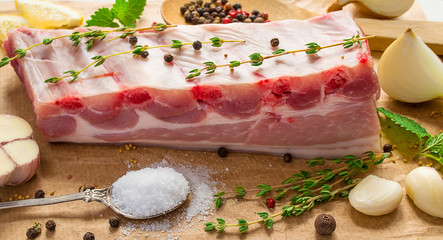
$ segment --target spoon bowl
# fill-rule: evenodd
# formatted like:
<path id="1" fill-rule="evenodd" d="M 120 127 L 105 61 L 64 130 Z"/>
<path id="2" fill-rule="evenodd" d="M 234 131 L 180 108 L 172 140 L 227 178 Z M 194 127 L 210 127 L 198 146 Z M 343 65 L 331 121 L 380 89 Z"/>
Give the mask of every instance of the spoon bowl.
<path id="1" fill-rule="evenodd" d="M 82 200 L 88 203 L 93 201 L 102 203 L 117 213 L 127 218 L 132 219 L 149 219 L 161 216 L 171 212 L 179 208 L 189 197 L 189 193 L 183 201 L 172 207 L 166 211 L 155 215 L 137 216 L 126 213 L 114 205 L 112 199 L 112 186 L 102 189 L 87 189 L 81 192 L 67 195 L 47 198 L 33 199 L 19 200 L 7 202 L 0 202 L 0 209 L 6 209 L 19 207 L 48 205 L 79 200 Z"/>

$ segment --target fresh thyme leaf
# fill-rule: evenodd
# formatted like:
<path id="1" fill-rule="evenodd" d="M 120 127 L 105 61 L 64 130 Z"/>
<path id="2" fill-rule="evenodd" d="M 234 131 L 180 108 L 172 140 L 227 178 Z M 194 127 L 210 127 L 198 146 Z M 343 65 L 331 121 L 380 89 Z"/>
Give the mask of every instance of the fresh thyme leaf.
<path id="1" fill-rule="evenodd" d="M 308 47 L 308 50 L 305 51 L 307 55 L 308 54 L 314 54 L 321 50 L 321 48 L 317 43 L 313 42 L 310 42 L 312 43 L 308 43 L 304 45 Z"/>
<path id="2" fill-rule="evenodd" d="M 47 79 L 43 82 L 48 83 L 56 83 L 61 79 L 57 77 L 52 77 Z"/>
<path id="3" fill-rule="evenodd" d="M 209 39 L 212 43 L 211 47 L 212 46 L 217 47 L 221 47 L 223 42 L 224 41 L 217 37 L 213 37 Z"/>
<path id="4" fill-rule="evenodd" d="M 200 75 L 201 73 L 202 72 L 198 69 L 194 69 L 188 72 L 190 73 L 186 78 L 186 80 L 191 79 Z"/>
<path id="5" fill-rule="evenodd" d="M 6 57 L 3 57 L 0 62 L 0 67 L 2 67 L 8 64 L 9 64 L 10 60 L 11 62 L 10 58 Z"/>
<path id="6" fill-rule="evenodd" d="M 234 188 L 236 195 L 234 196 L 238 198 L 242 198 L 246 195 L 246 191 L 244 187 L 242 186 L 235 186 Z"/>
<path id="7" fill-rule="evenodd" d="M 211 231 L 215 230 L 216 226 L 216 223 L 212 222 L 207 222 L 206 221 L 204 230 L 207 231 Z"/>
<path id="8" fill-rule="evenodd" d="M 180 48 L 184 45 L 183 44 L 181 41 L 177 40 L 172 40 L 173 43 L 172 44 L 171 48 L 177 48 L 182 49 Z"/>
<path id="9" fill-rule="evenodd" d="M 248 224 L 246 220 L 244 219 L 238 219 L 238 224 L 240 225 L 239 228 L 240 233 L 244 233 L 248 231 Z"/>
<path id="10" fill-rule="evenodd" d="M 119 23 L 114 22 L 114 16 L 112 12 L 107 8 L 100 8 L 91 15 L 91 19 L 86 21 L 87 24 L 86 27 L 96 26 L 101 27 L 119 27 Z"/>
<path id="11" fill-rule="evenodd" d="M 264 219 L 267 219 L 269 215 L 267 212 L 258 212 L 257 215 Z"/>
<path id="12" fill-rule="evenodd" d="M 43 39 L 43 41 L 42 41 L 44 45 L 48 45 L 52 43 L 53 41 L 53 39 L 51 38 L 45 38 L 47 39 Z"/>
<path id="13" fill-rule="evenodd" d="M 98 62 L 93 66 L 96 67 L 97 67 L 103 64 L 105 60 L 105 58 L 103 56 L 99 55 L 95 56 L 90 59 L 96 60 Z"/>
<path id="14" fill-rule="evenodd" d="M 275 50 L 272 54 L 274 55 L 282 53 L 286 52 L 285 51 L 285 49 L 279 49 Z"/>
<path id="15" fill-rule="evenodd" d="M 254 53 L 249 56 L 249 57 L 251 61 L 251 65 L 254 66 L 258 66 L 262 65 L 264 59 L 261 55 L 260 53 Z"/>
<path id="16" fill-rule="evenodd" d="M 430 134 L 419 124 L 413 120 L 399 114 L 391 112 L 392 111 L 387 110 L 382 107 L 378 107 L 377 110 L 393 121 L 393 122 L 411 132 L 417 135 L 420 139 L 424 137 L 430 137 Z"/>
<path id="17" fill-rule="evenodd" d="M 233 60 L 235 61 L 230 61 L 230 63 L 229 67 L 234 68 L 232 67 L 237 67 L 241 65 L 241 62 L 237 60 Z"/>
<path id="18" fill-rule="evenodd" d="M 269 185 L 265 184 L 261 184 L 256 187 L 262 190 L 258 193 L 257 192 L 257 196 L 262 196 L 271 191 L 272 189 L 273 188 Z"/>
<path id="19" fill-rule="evenodd" d="M 206 74 L 209 74 L 214 73 L 217 67 L 215 63 L 213 62 L 204 62 L 203 64 L 209 67 L 206 68 Z"/>

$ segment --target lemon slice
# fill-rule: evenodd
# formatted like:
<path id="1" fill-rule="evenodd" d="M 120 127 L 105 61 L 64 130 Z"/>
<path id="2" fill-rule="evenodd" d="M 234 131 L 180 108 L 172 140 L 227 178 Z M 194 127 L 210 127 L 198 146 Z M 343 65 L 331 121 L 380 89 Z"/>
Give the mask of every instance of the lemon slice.
<path id="1" fill-rule="evenodd" d="M 28 26 L 29 24 L 26 19 L 19 15 L 13 14 L 1 14 L 0 17 L 0 42 L 3 42 L 7 37 L 7 32 L 8 30 L 24 26 Z"/>
<path id="2" fill-rule="evenodd" d="M 32 27 L 42 29 L 67 28 L 71 28 L 79 26 L 83 23 L 83 18 L 81 14 L 72 9 L 68 7 L 55 4 L 50 2 L 39 0 L 15 0 L 16 9 L 20 11 L 23 17 L 26 18 Z"/>

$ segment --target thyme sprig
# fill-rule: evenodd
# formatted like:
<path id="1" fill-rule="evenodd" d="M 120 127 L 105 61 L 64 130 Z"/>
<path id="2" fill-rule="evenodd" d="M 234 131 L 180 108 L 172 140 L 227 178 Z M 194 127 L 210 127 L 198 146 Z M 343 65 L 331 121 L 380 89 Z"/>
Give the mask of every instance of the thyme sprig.
<path id="1" fill-rule="evenodd" d="M 145 51 L 150 49 L 159 48 L 163 48 L 167 47 L 172 48 L 176 48 L 180 49 L 184 46 L 192 45 L 194 42 L 188 42 L 184 43 L 178 40 L 172 40 L 172 44 L 154 46 L 142 45 L 137 45 L 131 50 L 119 52 L 104 56 L 99 55 L 91 58 L 93 60 L 95 60 L 83 68 L 77 71 L 73 70 L 69 70 L 65 72 L 63 72 L 64 76 L 58 77 L 52 77 L 45 80 L 46 83 L 56 83 L 65 78 L 72 77 L 68 82 L 70 83 L 74 81 L 78 78 L 79 74 L 83 72 L 87 69 L 93 66 L 97 67 L 103 64 L 108 58 L 120 55 L 132 53 L 134 57 L 135 56 L 139 56 Z M 217 37 L 209 38 L 209 41 L 204 41 L 200 44 L 210 44 L 214 47 L 221 47 L 224 42 L 246 42 L 243 40 L 229 40 L 221 39 Z"/>
<path id="2" fill-rule="evenodd" d="M 355 186 L 360 180 L 352 178 L 355 174 L 369 171 L 371 167 L 381 163 L 390 155 L 386 153 L 382 154 L 376 154 L 373 152 L 365 152 L 361 158 L 350 155 L 339 158 L 328 160 L 324 158 L 317 158 L 306 162 L 309 167 L 319 166 L 324 165 L 328 162 L 344 165 L 335 169 L 327 169 L 312 171 L 307 171 L 301 170 L 283 181 L 281 185 L 273 186 L 262 184 L 258 185 L 257 189 L 247 190 L 242 186 L 235 186 L 233 192 L 221 192 L 214 195 L 216 208 L 220 208 L 222 204 L 222 196 L 230 194 L 237 198 L 244 198 L 248 192 L 257 192 L 255 197 L 260 197 L 270 193 L 274 190 L 276 195 L 274 199 L 279 200 L 289 192 L 295 192 L 295 196 L 290 199 L 289 205 L 283 206 L 281 211 L 275 214 L 271 215 L 265 212 L 257 213 L 260 219 L 249 222 L 243 219 L 239 219 L 237 224 L 227 224 L 224 219 L 217 218 L 217 223 L 213 222 L 209 222 L 205 223 L 205 231 L 213 231 L 222 232 L 227 227 L 238 227 L 241 234 L 247 232 L 250 225 L 258 223 L 262 223 L 268 228 L 272 228 L 274 224 L 274 218 L 281 216 L 286 217 L 297 216 L 309 210 L 316 205 L 320 203 L 332 200 L 336 196 L 347 197 L 349 189 Z M 343 184 L 346 186 L 338 187 Z"/>
<path id="3" fill-rule="evenodd" d="M 124 27 L 113 29 L 107 30 L 95 29 L 97 30 L 90 29 L 86 32 L 80 32 L 76 31 L 71 33 L 71 34 L 59 36 L 51 38 L 45 38 L 42 42 L 34 44 L 26 48 L 22 49 L 16 49 L 14 52 L 15 55 L 12 57 L 5 57 L 0 60 L 0 67 L 6 66 L 15 59 L 25 57 L 28 50 L 41 45 L 49 45 L 55 40 L 63 38 L 68 38 L 73 42 L 72 46 L 77 47 L 82 40 L 87 39 L 85 42 L 88 51 L 90 50 L 96 41 L 101 41 L 105 39 L 109 33 L 118 32 L 123 32 L 122 34 L 109 40 L 110 41 L 120 38 L 126 38 L 127 36 L 135 34 L 137 32 L 149 30 L 151 29 L 155 31 L 163 31 L 168 28 L 176 27 L 178 25 L 168 25 L 161 23 L 155 25 L 150 27 L 136 28 L 130 28 Z"/>
<path id="4" fill-rule="evenodd" d="M 193 69 L 189 71 L 190 74 L 185 79 L 190 80 L 200 75 L 204 72 L 205 74 L 209 74 L 214 73 L 216 68 L 228 67 L 232 70 L 236 67 L 249 63 L 253 66 L 259 66 L 263 64 L 264 60 L 273 58 L 285 55 L 290 54 L 301 52 L 305 52 L 307 54 L 314 54 L 318 52 L 323 49 L 338 46 L 342 46 L 346 49 L 351 47 L 357 43 L 361 48 L 362 44 L 362 40 L 372 38 L 376 36 L 370 36 L 360 37 L 360 33 L 355 34 L 351 38 L 345 39 L 341 42 L 324 46 L 321 46 L 317 43 L 313 42 L 305 44 L 307 48 L 296 50 L 287 51 L 284 49 L 277 49 L 271 54 L 273 55 L 263 56 L 259 53 L 254 53 L 249 56 L 249 60 L 244 61 L 234 60 L 226 64 L 222 64 L 218 65 L 216 63 L 209 61 L 202 64 L 207 66 L 200 69 Z"/>

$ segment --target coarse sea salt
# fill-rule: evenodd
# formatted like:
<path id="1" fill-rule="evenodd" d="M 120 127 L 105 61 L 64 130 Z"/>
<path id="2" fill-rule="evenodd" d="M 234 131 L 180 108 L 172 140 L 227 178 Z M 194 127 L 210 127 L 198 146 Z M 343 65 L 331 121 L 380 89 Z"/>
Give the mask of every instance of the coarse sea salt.
<path id="1" fill-rule="evenodd" d="M 156 168 L 146 168 L 135 171 L 130 171 L 116 181 L 112 184 L 113 188 L 111 198 L 114 205 L 123 212 L 139 217 L 148 216 L 153 216 L 165 213 L 179 205 L 185 201 L 190 191 L 190 187 L 189 183 L 181 173 L 176 172 L 173 168 L 165 167 L 158 167 Z"/>

